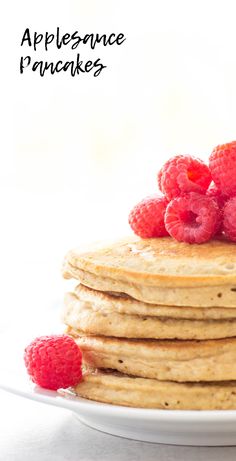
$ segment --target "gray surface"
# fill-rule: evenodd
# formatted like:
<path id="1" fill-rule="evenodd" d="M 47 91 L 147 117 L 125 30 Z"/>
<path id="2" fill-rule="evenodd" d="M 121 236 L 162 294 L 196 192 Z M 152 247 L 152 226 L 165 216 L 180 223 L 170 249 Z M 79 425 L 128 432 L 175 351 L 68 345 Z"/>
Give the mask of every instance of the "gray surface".
<path id="1" fill-rule="evenodd" d="M 151 444 L 118 438 L 96 431 L 81 424 L 71 412 L 34 402 L 0 391 L 0 461 L 7 461 L 82 461 L 163 461 L 236 461 L 236 447 L 219 447 L 215 448 L 201 447 L 182 447 Z"/>

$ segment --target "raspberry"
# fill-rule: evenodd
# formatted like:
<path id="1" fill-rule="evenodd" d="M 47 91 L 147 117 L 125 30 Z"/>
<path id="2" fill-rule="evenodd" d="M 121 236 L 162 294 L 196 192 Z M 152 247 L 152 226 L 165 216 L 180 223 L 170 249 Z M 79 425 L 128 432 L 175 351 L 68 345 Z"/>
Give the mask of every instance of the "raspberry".
<path id="1" fill-rule="evenodd" d="M 221 193 L 217 186 L 212 182 L 209 187 L 207 191 L 206 190 L 206 195 L 216 200 L 217 204 L 220 207 L 218 208 L 223 208 L 224 205 L 227 200 L 227 197 Z"/>
<path id="2" fill-rule="evenodd" d="M 220 192 L 216 185 L 212 182 L 208 189 L 206 193 L 207 196 L 210 197 L 215 200 L 220 210 L 220 212 L 218 224 L 216 231 L 216 234 L 219 235 L 222 231 L 223 218 L 223 214 L 222 211 L 226 201 L 227 201 L 227 197 Z"/>
<path id="3" fill-rule="evenodd" d="M 61 334 L 63 335 L 42 336 L 37 338 L 28 345 L 25 350 L 24 357 L 25 365 L 30 376 L 33 382 L 44 388 L 56 390 L 60 388 L 66 388 L 77 384 L 81 380 L 82 376 L 81 361 L 82 363 L 82 354 L 79 348 L 73 339 L 67 335 Z"/>
<path id="4" fill-rule="evenodd" d="M 236 195 L 236 141 L 220 145 L 214 148 L 210 156 L 209 161 L 209 168 L 211 172 L 214 181 L 221 193 L 229 197 Z"/>
<path id="5" fill-rule="evenodd" d="M 236 197 L 229 199 L 225 206 L 223 210 L 223 230 L 227 238 L 231 240 L 236 242 Z"/>
<path id="6" fill-rule="evenodd" d="M 165 197 L 156 194 L 145 198 L 134 207 L 131 211 L 129 215 L 129 223 L 131 227 L 135 234 L 142 238 L 162 237 L 168 234 L 165 228 L 164 219 L 164 215 L 168 202 Z"/>
<path id="7" fill-rule="evenodd" d="M 178 196 L 192 191 L 200 193 L 205 193 L 211 181 L 211 175 L 208 167 L 202 160 L 188 155 L 177 155 L 166 162 L 158 174 L 158 183 L 161 190 L 169 201 Z"/>
<path id="8" fill-rule="evenodd" d="M 162 177 L 163 169 L 161 168 L 158 173 L 157 176 L 157 181 L 159 190 L 161 191 L 161 187 L 162 187 L 161 185 L 161 181 Z"/>
<path id="9" fill-rule="evenodd" d="M 208 241 L 215 233 L 218 229 L 219 209 L 215 201 L 209 197 L 193 192 L 176 198 L 171 201 L 167 207 L 165 215 L 165 222 L 166 228 L 170 235 L 177 240 L 192 243 L 202 243 Z"/>

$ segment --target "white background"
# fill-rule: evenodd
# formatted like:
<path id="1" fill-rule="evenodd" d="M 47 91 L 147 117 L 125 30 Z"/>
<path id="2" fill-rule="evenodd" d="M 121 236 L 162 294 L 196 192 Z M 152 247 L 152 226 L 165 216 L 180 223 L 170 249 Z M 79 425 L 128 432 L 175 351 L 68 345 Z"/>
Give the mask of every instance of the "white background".
<path id="1" fill-rule="evenodd" d="M 49 293 L 54 299 L 65 289 L 60 277 L 61 262 L 67 250 L 86 241 L 96 240 L 130 233 L 127 222 L 128 211 L 139 199 L 157 190 L 156 174 L 161 163 L 171 155 L 186 153 L 207 157 L 215 145 L 235 139 L 236 117 L 236 54 L 235 1 L 120 1 L 47 1 L 35 2 L 23 0 L 7 4 L 9 24 L 2 16 L 2 58 L 4 82 L 1 87 L 3 116 L 0 176 L 2 239 L 3 285 L 5 293 L 3 315 L 20 316 L 26 308 L 35 313 L 48 307 Z M 98 78 L 84 74 L 73 78 L 67 73 L 41 77 L 27 68 L 22 76 L 19 72 L 19 57 L 30 54 L 33 61 L 46 58 L 41 45 L 37 52 L 20 45 L 25 28 L 29 27 L 31 32 L 55 32 L 58 25 L 62 32 L 100 33 L 123 32 L 127 39 L 123 45 L 103 48 L 100 44 L 92 53 L 95 58 L 100 57 L 107 67 Z M 73 54 L 68 47 L 58 51 L 52 44 L 46 56 L 48 60 L 71 59 Z M 79 50 L 83 59 L 89 58 L 89 46 L 82 45 Z"/>
<path id="2" fill-rule="evenodd" d="M 1 20 L 1 109 L 2 113 L 0 181 L 1 227 L 1 329 L 29 330 L 30 322 L 48 318 L 53 305 L 56 325 L 58 321 L 66 284 L 61 280 L 60 269 L 63 258 L 67 250 L 86 241 L 104 239 L 128 233 L 127 215 L 130 209 L 139 199 L 157 190 L 156 174 L 161 163 L 171 155 L 186 153 L 207 158 L 214 145 L 236 139 L 236 31 L 235 22 L 236 4 L 234 0 L 164 1 L 47 0 L 35 1 L 20 0 L 2 3 Z M 83 33 L 124 33 L 127 39 L 123 45 L 103 48 L 99 45 L 91 55 L 100 58 L 108 66 L 97 79 L 87 74 L 71 78 L 68 73 L 42 77 L 27 69 L 22 76 L 19 72 L 19 57 L 30 54 L 35 61 L 46 57 L 40 46 L 37 53 L 19 45 L 25 28 L 29 27 L 32 32 L 55 32 L 58 25 L 63 33 L 79 30 Z M 48 60 L 71 59 L 69 49 L 58 51 L 51 45 L 47 54 Z M 82 46 L 80 50 L 82 60 L 90 57 L 88 47 Z M 49 333 L 46 319 L 42 327 L 42 334 Z"/>

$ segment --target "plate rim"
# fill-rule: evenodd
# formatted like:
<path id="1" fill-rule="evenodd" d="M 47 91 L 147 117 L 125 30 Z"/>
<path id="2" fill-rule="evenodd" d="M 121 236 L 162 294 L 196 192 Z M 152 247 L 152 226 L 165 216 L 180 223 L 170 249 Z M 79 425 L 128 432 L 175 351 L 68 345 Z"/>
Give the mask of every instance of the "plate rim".
<path id="1" fill-rule="evenodd" d="M 79 409 L 92 413 L 104 415 L 109 412 L 109 416 L 124 416 L 128 419 L 133 419 L 136 415 L 146 420 L 157 420 L 165 422 L 170 421 L 177 422 L 177 421 L 193 423 L 206 422 L 214 422 L 214 424 L 221 424 L 224 422 L 236 422 L 236 410 L 180 410 L 158 409 L 153 409 L 133 407 L 115 405 L 91 400 L 72 395 L 64 396 L 59 392 L 41 388 L 33 384 L 26 375 L 22 385 L 18 386 L 8 382 L 5 378 L 3 383 L 0 379 L 0 389 L 24 398 L 67 409 L 79 413 Z"/>

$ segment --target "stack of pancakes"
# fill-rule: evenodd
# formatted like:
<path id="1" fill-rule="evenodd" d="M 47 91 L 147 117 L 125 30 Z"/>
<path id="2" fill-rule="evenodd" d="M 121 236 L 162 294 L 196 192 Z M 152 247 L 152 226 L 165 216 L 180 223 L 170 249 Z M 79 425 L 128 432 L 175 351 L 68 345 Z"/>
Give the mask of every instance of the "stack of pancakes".
<path id="1" fill-rule="evenodd" d="M 214 240 L 201 245 L 181 243 L 168 237 L 157 239 L 141 239 L 132 237 L 112 244 L 101 246 L 85 252 L 72 251 L 66 256 L 63 272 L 64 278 L 74 278 L 80 282 L 73 292 L 66 295 L 63 319 L 67 327 L 67 333 L 73 336 L 82 350 L 86 371 L 82 380 L 75 388 L 76 394 L 90 399 L 122 405 L 151 408 L 186 409 L 236 409 L 236 245 L 222 240 Z"/>

